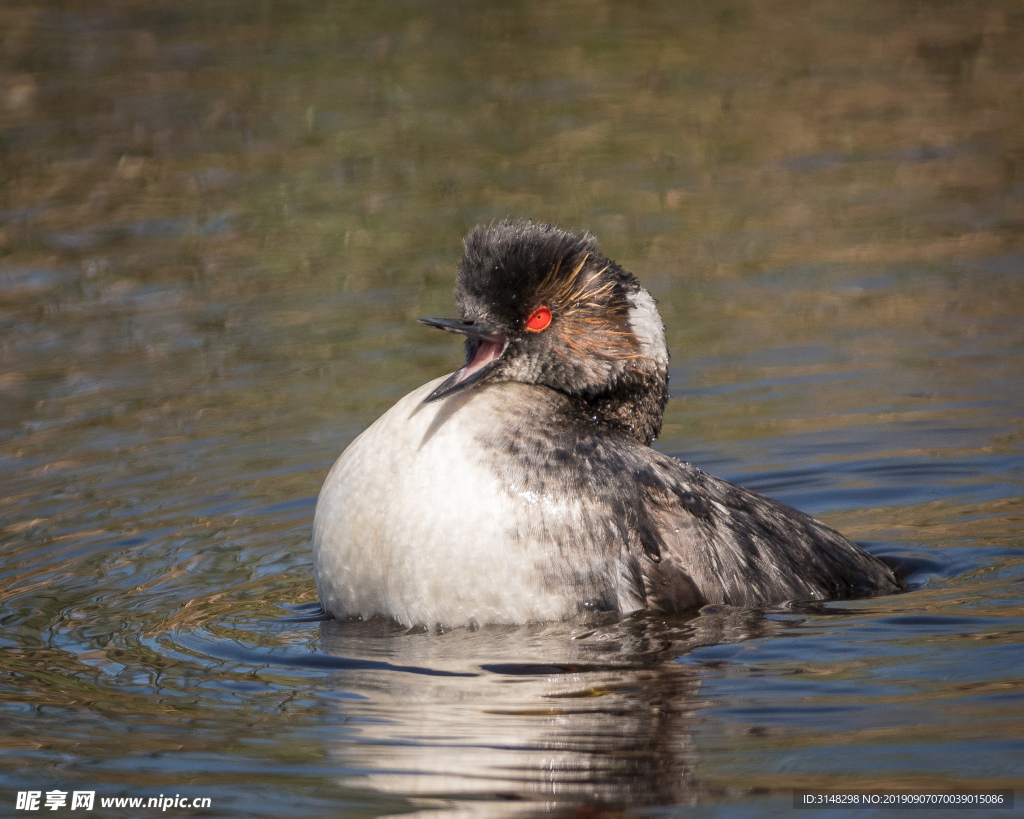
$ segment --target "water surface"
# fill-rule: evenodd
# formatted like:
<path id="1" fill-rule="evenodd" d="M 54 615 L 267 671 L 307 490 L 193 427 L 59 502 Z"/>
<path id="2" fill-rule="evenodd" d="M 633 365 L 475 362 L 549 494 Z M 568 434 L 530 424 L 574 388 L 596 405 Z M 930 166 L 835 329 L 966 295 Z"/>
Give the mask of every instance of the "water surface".
<path id="1" fill-rule="evenodd" d="M 1015 3 L 454 3 L 330 4 L 210 2 L 74 4 L 13 0 L 0 11 L 0 799 L 12 814 L 17 790 L 92 789 L 100 796 L 208 795 L 213 816 L 377 815 L 435 809 L 500 816 L 626 811 L 731 816 L 790 812 L 793 789 L 988 789 L 1024 787 L 1024 181 L 1024 15 Z M 659 448 L 812 513 L 905 568 L 912 590 L 899 596 L 764 613 L 710 608 L 694 619 L 648 617 L 428 633 L 387 624 L 321 620 L 308 550 L 316 492 L 342 448 L 405 392 L 461 364 L 459 344 L 414 322 L 418 315 L 448 315 L 460 240 L 477 222 L 522 215 L 595 232 L 605 253 L 638 275 L 660 301 L 672 354 L 672 395 Z"/>

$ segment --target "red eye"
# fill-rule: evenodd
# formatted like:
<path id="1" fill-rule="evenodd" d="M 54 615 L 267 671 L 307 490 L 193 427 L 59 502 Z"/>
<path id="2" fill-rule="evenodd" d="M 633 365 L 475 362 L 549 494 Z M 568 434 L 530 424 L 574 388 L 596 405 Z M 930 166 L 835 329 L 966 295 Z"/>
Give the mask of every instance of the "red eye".
<path id="1" fill-rule="evenodd" d="M 529 331 L 538 332 L 545 330 L 550 324 L 552 319 L 552 313 L 548 307 L 542 306 L 533 312 L 526 321 L 526 326 Z"/>

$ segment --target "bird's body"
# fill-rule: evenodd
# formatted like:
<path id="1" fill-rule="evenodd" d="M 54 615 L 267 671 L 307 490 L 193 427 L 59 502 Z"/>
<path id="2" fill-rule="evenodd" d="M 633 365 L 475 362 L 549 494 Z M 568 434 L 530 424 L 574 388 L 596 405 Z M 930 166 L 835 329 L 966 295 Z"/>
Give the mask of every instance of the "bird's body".
<path id="1" fill-rule="evenodd" d="M 684 612 L 711 603 L 753 606 L 896 591 L 900 586 L 887 567 L 831 529 L 796 510 L 706 474 L 648 446 L 660 428 L 667 391 L 667 349 L 654 301 L 632 276 L 597 253 L 593 239 L 519 221 L 478 230 L 469 237 L 456 291 L 464 321 L 426 320 L 468 338 L 467 364 L 457 373 L 409 393 L 349 446 L 330 472 L 318 501 L 313 532 L 316 581 L 324 608 L 334 616 L 387 616 L 410 625 L 458 625 L 562 619 L 589 610 Z"/>
<path id="2" fill-rule="evenodd" d="M 385 614 L 405 623 L 519 622 L 559 619 L 578 611 L 576 602 L 609 595 L 617 555 L 603 542 L 585 545 L 564 539 L 578 531 L 587 518 L 579 493 L 566 486 L 539 488 L 499 438 L 509 423 L 530 425 L 532 418 L 511 408 L 536 408 L 535 400 L 551 399 L 541 388 L 511 383 L 496 384 L 425 404 L 424 399 L 440 383 L 435 381 L 405 397 L 347 448 L 326 481 L 318 506 L 341 512 L 318 514 L 314 539 L 321 544 L 318 577 L 322 600 L 327 611 L 363 615 Z M 626 611 L 637 607 L 624 600 Z"/>

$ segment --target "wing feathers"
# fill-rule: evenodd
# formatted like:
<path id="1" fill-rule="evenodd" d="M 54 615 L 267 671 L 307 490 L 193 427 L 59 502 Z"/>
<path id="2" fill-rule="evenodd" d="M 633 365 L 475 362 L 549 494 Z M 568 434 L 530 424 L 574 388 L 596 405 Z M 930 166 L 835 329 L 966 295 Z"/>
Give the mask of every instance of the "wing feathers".
<path id="1" fill-rule="evenodd" d="M 901 585 L 886 566 L 835 531 L 796 509 L 706 474 L 691 465 L 660 454 L 641 474 L 657 536 L 657 550 L 663 562 L 669 560 L 692 580 L 705 602 L 747 606 L 765 605 L 796 599 L 828 599 L 898 591 Z"/>

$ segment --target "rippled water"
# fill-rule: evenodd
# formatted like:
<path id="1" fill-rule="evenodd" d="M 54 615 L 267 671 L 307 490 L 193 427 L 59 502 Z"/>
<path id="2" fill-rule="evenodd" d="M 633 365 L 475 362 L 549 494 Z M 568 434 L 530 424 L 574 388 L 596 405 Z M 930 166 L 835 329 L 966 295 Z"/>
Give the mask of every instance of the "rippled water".
<path id="1" fill-rule="evenodd" d="M 331 4 L 209 2 L 72 4 L 12 1 L 0 9 L 0 814 L 14 814 L 17 790 L 95 790 L 98 796 L 210 796 L 209 815 L 274 816 L 378 815 L 430 808 L 503 816 L 696 806 L 699 815 L 789 813 L 793 790 L 1024 788 L 1024 95 L 1024 16 L 1016 4 L 571 3 Z M 476 222 L 521 215 L 593 230 L 606 253 L 637 274 L 660 301 L 673 357 L 671 400 L 659 448 L 815 514 L 905 568 L 912 590 L 899 596 L 769 612 L 708 609 L 692 620 L 651 617 L 429 633 L 389 625 L 320 619 L 308 550 L 315 496 L 335 456 L 403 393 L 461 363 L 459 344 L 413 322 L 418 315 L 448 315 L 460 239 Z"/>

